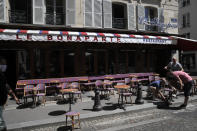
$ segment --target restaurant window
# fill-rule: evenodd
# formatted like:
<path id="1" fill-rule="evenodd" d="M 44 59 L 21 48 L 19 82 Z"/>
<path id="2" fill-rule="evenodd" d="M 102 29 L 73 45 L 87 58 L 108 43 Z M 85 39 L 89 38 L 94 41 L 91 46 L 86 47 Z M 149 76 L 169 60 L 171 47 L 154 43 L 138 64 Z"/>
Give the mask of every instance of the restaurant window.
<path id="1" fill-rule="evenodd" d="M 128 51 L 128 71 L 131 73 L 135 72 L 135 50 L 131 51 Z"/>
<path id="2" fill-rule="evenodd" d="M 120 51 L 119 54 L 119 72 L 120 74 L 125 73 L 126 73 L 127 65 L 127 51 Z"/>
<path id="3" fill-rule="evenodd" d="M 108 53 L 109 51 L 108 56 L 109 54 L 108 59 L 108 73 L 111 74 L 115 74 L 116 72 L 116 54 L 114 50 L 109 50 Z"/>
<path id="4" fill-rule="evenodd" d="M 94 75 L 94 52 L 92 50 L 88 50 L 85 52 L 86 64 L 86 74 L 89 76 Z"/>
<path id="5" fill-rule="evenodd" d="M 9 0 L 10 8 L 8 11 L 9 18 L 9 22 L 11 23 L 15 23 L 30 24 L 32 23 L 32 5 L 31 0 L 20 0 L 20 2 L 17 0 Z"/>
<path id="6" fill-rule="evenodd" d="M 60 73 L 60 64 L 59 55 L 59 51 L 57 50 L 53 51 L 51 51 L 50 55 L 49 59 L 50 57 L 50 60 L 48 64 L 49 64 L 49 69 L 50 77 L 59 77 Z"/>
<path id="7" fill-rule="evenodd" d="M 65 1 L 63 0 L 46 0 L 46 24 L 57 25 L 64 25 L 65 23 L 65 5 L 64 7 L 65 3 L 64 3 Z"/>
<path id="8" fill-rule="evenodd" d="M 43 50 L 37 48 L 37 49 L 34 50 L 35 58 L 35 66 L 34 64 L 35 68 L 35 77 L 38 78 L 44 78 L 45 76 L 44 72 L 45 68 L 44 65 L 45 65 L 44 61 L 45 63 L 45 58 L 44 57 L 45 55 Z"/>
<path id="9" fill-rule="evenodd" d="M 182 63 L 184 70 L 188 71 L 192 69 L 195 69 L 196 65 L 195 58 L 195 54 L 183 54 L 182 59 Z"/>
<path id="10" fill-rule="evenodd" d="M 30 56 L 28 51 L 24 50 L 19 50 L 17 56 L 18 54 L 18 78 L 21 79 L 29 79 L 30 77 Z"/>
<path id="11" fill-rule="evenodd" d="M 74 74 L 74 69 L 75 65 L 74 67 L 74 61 L 75 53 L 71 50 L 65 50 L 64 53 L 64 75 L 67 76 L 73 76 Z"/>
<path id="12" fill-rule="evenodd" d="M 98 67 L 98 75 L 104 75 L 106 72 L 105 68 L 106 66 L 106 60 L 105 62 L 106 55 L 106 51 L 104 50 L 98 50 L 97 53 Z"/>

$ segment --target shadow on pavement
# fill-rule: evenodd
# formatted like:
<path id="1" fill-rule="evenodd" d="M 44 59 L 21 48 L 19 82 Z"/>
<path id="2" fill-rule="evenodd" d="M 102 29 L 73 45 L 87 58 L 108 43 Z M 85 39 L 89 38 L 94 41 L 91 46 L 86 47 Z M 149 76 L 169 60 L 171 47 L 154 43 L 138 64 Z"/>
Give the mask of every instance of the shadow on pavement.
<path id="1" fill-rule="evenodd" d="M 69 100 L 67 99 L 63 99 L 59 100 L 55 103 L 59 105 L 65 104 L 68 104 L 69 102 Z"/>
<path id="2" fill-rule="evenodd" d="M 41 105 L 39 104 L 41 103 L 36 103 L 36 106 L 35 106 L 33 102 L 29 102 L 25 104 L 23 103 L 17 106 L 16 109 L 20 109 L 31 108 L 35 108 L 37 106 Z"/>
<path id="3" fill-rule="evenodd" d="M 167 106 L 165 102 L 153 102 L 153 104 L 157 105 L 157 108 L 160 109 L 174 110 L 178 110 L 182 109 L 178 106 L 179 107 L 173 107 L 175 106 L 172 107 L 168 105 Z"/>
<path id="4" fill-rule="evenodd" d="M 103 106 L 103 108 L 101 109 L 106 110 L 115 110 L 120 106 L 117 104 L 113 104 L 110 106 Z"/>
<path id="5" fill-rule="evenodd" d="M 93 109 L 83 109 L 81 110 L 89 111 L 93 111 Z"/>
<path id="6" fill-rule="evenodd" d="M 66 113 L 67 112 L 63 110 L 59 110 L 57 111 L 53 111 L 48 113 L 48 115 L 53 116 L 57 116 L 62 115 Z"/>
<path id="7" fill-rule="evenodd" d="M 70 126 L 60 126 L 62 127 L 58 127 L 57 130 L 58 131 L 68 131 L 72 130 L 72 127 Z"/>

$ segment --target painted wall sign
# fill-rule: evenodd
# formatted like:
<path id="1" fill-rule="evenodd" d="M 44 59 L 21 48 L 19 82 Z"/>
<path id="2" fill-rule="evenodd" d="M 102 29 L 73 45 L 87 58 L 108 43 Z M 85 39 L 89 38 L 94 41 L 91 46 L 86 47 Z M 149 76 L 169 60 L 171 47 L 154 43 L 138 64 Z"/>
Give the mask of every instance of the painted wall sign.
<path id="1" fill-rule="evenodd" d="M 147 25 L 156 26 L 161 27 L 164 31 L 164 29 L 173 28 L 178 28 L 178 24 L 175 22 L 173 21 L 175 21 L 174 18 L 172 23 L 170 22 L 167 24 L 161 23 L 158 18 L 149 19 L 144 17 L 139 17 L 138 23 L 140 24 Z"/>

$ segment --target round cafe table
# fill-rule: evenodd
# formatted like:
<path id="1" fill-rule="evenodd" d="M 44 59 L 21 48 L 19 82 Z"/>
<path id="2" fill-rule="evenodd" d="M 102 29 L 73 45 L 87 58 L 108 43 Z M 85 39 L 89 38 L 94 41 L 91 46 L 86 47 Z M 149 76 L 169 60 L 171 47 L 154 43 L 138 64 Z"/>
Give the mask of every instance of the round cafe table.
<path id="1" fill-rule="evenodd" d="M 123 100 L 123 94 L 124 90 L 127 90 L 131 87 L 128 85 L 115 85 L 114 88 L 119 89 L 120 89 L 121 97 L 121 104 L 118 106 L 122 109 L 125 109 L 125 106 Z"/>

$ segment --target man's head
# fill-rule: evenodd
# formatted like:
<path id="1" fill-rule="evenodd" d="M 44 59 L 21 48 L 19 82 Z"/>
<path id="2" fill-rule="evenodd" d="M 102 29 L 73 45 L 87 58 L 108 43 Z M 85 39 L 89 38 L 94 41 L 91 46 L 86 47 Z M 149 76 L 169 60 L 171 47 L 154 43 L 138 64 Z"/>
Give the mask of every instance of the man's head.
<path id="1" fill-rule="evenodd" d="M 1 57 L 0 58 L 0 72 L 6 72 L 7 68 L 7 63 L 5 59 Z"/>
<path id="2" fill-rule="evenodd" d="M 174 63 L 176 63 L 176 58 L 174 56 L 172 59 L 173 64 Z"/>

